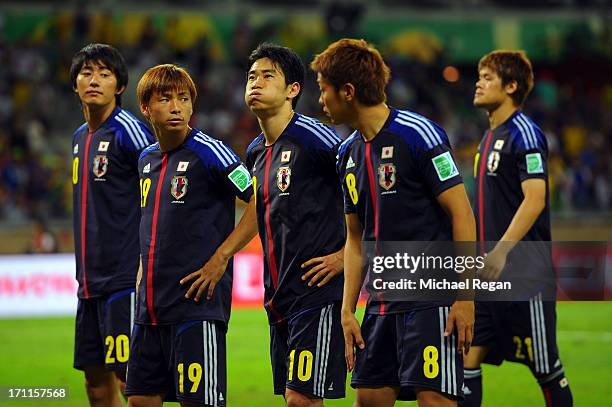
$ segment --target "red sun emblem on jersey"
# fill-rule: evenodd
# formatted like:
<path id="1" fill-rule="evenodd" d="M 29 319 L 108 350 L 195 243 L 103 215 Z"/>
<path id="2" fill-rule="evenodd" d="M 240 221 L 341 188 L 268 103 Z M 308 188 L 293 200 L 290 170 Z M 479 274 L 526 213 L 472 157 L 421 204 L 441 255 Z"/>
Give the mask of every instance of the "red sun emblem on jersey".
<path id="1" fill-rule="evenodd" d="M 279 167 L 277 171 L 277 185 L 281 192 L 285 192 L 289 186 L 290 185 L 291 173 L 291 169 L 286 166 L 282 166 L 284 167 Z"/>
<path id="2" fill-rule="evenodd" d="M 96 155 L 94 159 L 93 166 L 93 172 L 96 177 L 99 178 L 103 176 L 107 173 L 108 167 L 108 159 L 106 155 Z"/>
<path id="3" fill-rule="evenodd" d="M 391 189 L 395 185 L 396 179 L 396 169 L 394 164 L 390 163 L 386 163 L 380 165 L 378 169 L 378 177 L 380 186 L 387 190 Z"/>
<path id="4" fill-rule="evenodd" d="M 177 200 L 178 200 L 184 197 L 187 191 L 188 184 L 188 180 L 186 176 L 173 176 L 171 183 L 171 195 Z"/>

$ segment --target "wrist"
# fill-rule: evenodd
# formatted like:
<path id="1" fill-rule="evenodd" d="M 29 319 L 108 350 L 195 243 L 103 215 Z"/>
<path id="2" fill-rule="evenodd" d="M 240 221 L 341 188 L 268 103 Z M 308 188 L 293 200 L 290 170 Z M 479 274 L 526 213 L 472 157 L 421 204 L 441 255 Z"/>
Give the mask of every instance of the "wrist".
<path id="1" fill-rule="evenodd" d="M 500 253 L 507 256 L 510 251 L 512 250 L 516 243 L 517 242 L 509 241 L 500 241 L 495 245 L 495 250 Z"/>
<path id="2" fill-rule="evenodd" d="M 341 318 L 354 316 L 355 312 L 355 309 L 352 309 L 348 307 L 344 307 L 344 305 L 341 309 Z"/>
<path id="3" fill-rule="evenodd" d="M 216 252 L 216 255 L 223 261 L 229 261 L 233 254 L 232 252 L 221 247 L 219 247 Z"/>

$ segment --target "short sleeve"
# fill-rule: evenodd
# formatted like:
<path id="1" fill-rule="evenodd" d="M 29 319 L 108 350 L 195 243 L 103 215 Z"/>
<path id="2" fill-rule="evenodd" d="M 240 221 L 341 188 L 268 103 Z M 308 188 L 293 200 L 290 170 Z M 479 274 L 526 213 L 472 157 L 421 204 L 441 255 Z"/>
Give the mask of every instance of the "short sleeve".
<path id="1" fill-rule="evenodd" d="M 350 154 L 350 148 L 345 148 L 341 144 L 341 146 L 336 157 L 336 169 L 340 183 L 341 182 L 343 195 L 344 209 L 344 214 L 356 213 L 355 201 L 357 201 L 358 195 L 356 184 L 356 176 L 349 168 L 355 168 L 354 164 L 350 165 L 353 161 Z"/>
<path id="2" fill-rule="evenodd" d="M 128 156 L 133 158 L 136 163 L 141 153 L 141 152 L 151 144 L 155 143 L 155 139 L 148 128 L 148 127 L 139 121 L 129 116 L 122 116 L 121 113 L 116 116 L 116 119 L 119 124 L 117 127 L 117 133 L 118 143 L 120 147 Z"/>
<path id="3" fill-rule="evenodd" d="M 237 162 L 229 166 L 224 169 L 224 177 L 228 186 L 229 186 L 236 196 L 245 202 L 249 202 L 253 194 L 252 181 L 251 175 L 244 163 L 237 161 Z"/>
<path id="4" fill-rule="evenodd" d="M 547 143 L 544 135 L 538 127 L 531 124 L 525 121 L 521 122 L 523 127 L 518 127 L 513 135 L 512 152 L 515 158 L 519 172 L 520 181 L 533 178 L 547 179 L 548 175 L 548 169 L 547 165 L 548 155 Z"/>
<path id="5" fill-rule="evenodd" d="M 207 160 L 210 170 L 223 185 L 233 192 L 233 194 L 245 202 L 249 202 L 253 193 L 252 188 L 252 179 L 250 173 L 245 165 L 229 147 L 219 140 L 207 136 L 202 139 L 205 146 L 208 147 L 207 152 Z"/>
<path id="6" fill-rule="evenodd" d="M 441 143 L 430 148 L 428 148 L 423 145 L 417 145 L 416 158 L 417 164 L 423 174 L 426 183 L 434 195 L 438 196 L 444 191 L 463 182 L 455 160 L 445 135 Z"/>

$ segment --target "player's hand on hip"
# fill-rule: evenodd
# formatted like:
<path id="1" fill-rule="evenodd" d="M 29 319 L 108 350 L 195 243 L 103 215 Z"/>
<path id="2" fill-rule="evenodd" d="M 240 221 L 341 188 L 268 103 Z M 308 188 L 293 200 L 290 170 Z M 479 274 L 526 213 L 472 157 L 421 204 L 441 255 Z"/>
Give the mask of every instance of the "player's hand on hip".
<path id="1" fill-rule="evenodd" d="M 313 258 L 300 265 L 303 269 L 313 266 L 302 276 L 302 280 L 306 280 L 310 278 L 308 285 L 311 286 L 317 283 L 317 287 L 321 287 L 325 284 L 332 278 L 343 271 L 343 248 L 340 251 L 324 256 Z"/>
<path id="2" fill-rule="evenodd" d="M 473 301 L 456 301 L 451 308 L 447 320 L 444 336 L 449 336 L 456 328 L 457 338 L 457 350 L 465 355 L 467 355 L 473 339 L 475 318 L 475 309 Z"/>
<path id="3" fill-rule="evenodd" d="M 181 285 L 193 280 L 195 280 L 185 294 L 185 298 L 192 298 L 193 295 L 195 301 L 199 301 L 201 297 L 208 287 L 206 297 L 209 301 L 211 299 L 215 288 L 217 284 L 222 277 L 227 267 L 229 259 L 225 258 L 216 251 L 213 255 L 203 267 L 192 273 L 180 280 Z"/>
<path id="4" fill-rule="evenodd" d="M 353 312 L 342 312 L 341 321 L 344 335 L 345 345 L 345 357 L 348 371 L 352 371 L 355 364 L 355 346 L 362 350 L 366 347 L 361 332 L 360 326 Z"/>
<path id="5" fill-rule="evenodd" d="M 498 247 L 493 249 L 493 250 L 486 254 L 484 261 L 484 268 L 480 275 L 482 277 L 487 280 L 492 281 L 498 280 L 506 264 L 507 254 L 506 252 Z"/>

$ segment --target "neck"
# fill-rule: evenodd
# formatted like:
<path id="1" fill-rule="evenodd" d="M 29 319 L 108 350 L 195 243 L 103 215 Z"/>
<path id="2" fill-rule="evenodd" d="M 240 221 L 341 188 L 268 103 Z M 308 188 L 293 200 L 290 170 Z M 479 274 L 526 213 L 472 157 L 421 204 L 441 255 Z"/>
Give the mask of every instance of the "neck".
<path id="1" fill-rule="evenodd" d="M 515 106 L 511 99 L 508 98 L 493 110 L 488 110 L 488 115 L 489 119 L 490 129 L 493 130 L 498 127 L 506 121 L 513 114 L 519 109 Z"/>
<path id="2" fill-rule="evenodd" d="M 380 131 L 390 115 L 390 109 L 385 103 L 381 103 L 374 106 L 356 106 L 355 120 L 348 125 L 353 128 L 359 131 L 363 138 L 367 141 L 371 141 Z"/>
<path id="3" fill-rule="evenodd" d="M 167 132 L 155 126 L 155 134 L 160 146 L 160 151 L 164 153 L 172 150 L 179 146 L 183 143 L 187 136 L 192 130 L 188 125 L 186 128 L 180 131 L 176 132 Z"/>
<path id="4" fill-rule="evenodd" d="M 285 104 L 281 109 L 274 112 L 268 111 L 262 113 L 264 114 L 258 114 L 258 121 L 264 135 L 266 141 L 266 145 L 272 145 L 277 140 L 293 118 L 295 112 L 293 110 L 291 104 Z"/>
<path id="5" fill-rule="evenodd" d="M 83 104 L 83 111 L 85 119 L 88 125 L 89 130 L 92 132 L 96 131 L 105 121 L 109 118 L 116 106 L 116 103 L 114 102 L 107 105 L 101 106 L 94 106 Z"/>

